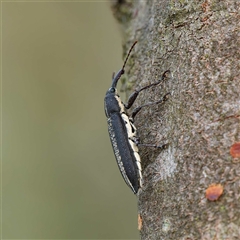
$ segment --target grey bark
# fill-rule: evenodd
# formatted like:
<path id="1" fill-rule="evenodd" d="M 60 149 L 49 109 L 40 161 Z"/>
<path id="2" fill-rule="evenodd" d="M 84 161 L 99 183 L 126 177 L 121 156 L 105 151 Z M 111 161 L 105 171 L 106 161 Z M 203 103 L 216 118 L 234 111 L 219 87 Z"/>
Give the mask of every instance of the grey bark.
<path id="1" fill-rule="evenodd" d="M 234 159 L 229 152 L 231 145 L 240 141 L 240 51 L 240 0 L 172 1 L 166 0 L 130 1 L 124 0 L 112 2 L 112 8 L 116 17 L 120 22 L 123 30 L 125 45 L 124 55 L 134 41 L 138 41 L 126 69 L 127 80 L 124 86 L 129 91 L 159 80 L 163 72 L 169 69 L 171 73 L 169 77 L 163 84 L 140 94 L 135 106 L 151 101 L 156 101 L 168 92 L 172 93 L 169 100 L 162 105 L 145 108 L 137 115 L 135 123 L 141 140 L 146 143 L 162 144 L 168 142 L 169 146 L 162 151 L 146 148 L 140 149 L 140 155 L 142 159 L 144 184 L 138 195 L 139 214 L 142 224 L 140 231 L 141 239 L 153 240 L 158 239 L 240 239 L 240 159 Z M 205 192 L 211 183 L 220 183 L 224 188 L 223 195 L 216 201 L 212 202 L 206 199 Z"/>

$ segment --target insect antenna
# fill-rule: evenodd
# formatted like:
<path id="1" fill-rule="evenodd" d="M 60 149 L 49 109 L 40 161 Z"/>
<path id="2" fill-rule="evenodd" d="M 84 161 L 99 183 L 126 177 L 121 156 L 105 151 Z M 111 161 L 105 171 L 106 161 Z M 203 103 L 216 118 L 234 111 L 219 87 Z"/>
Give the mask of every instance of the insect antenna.
<path id="1" fill-rule="evenodd" d="M 128 52 L 127 56 L 124 62 L 122 69 L 123 72 L 124 70 L 124 69 L 130 54 L 135 45 L 136 45 L 137 41 L 135 41 L 132 46 Z"/>
<path id="2" fill-rule="evenodd" d="M 127 56 L 125 60 L 121 70 L 114 76 L 112 82 L 112 86 L 110 87 L 115 88 L 116 88 L 117 83 L 121 76 L 122 75 L 124 74 L 124 69 L 130 54 L 132 50 L 137 42 L 138 41 L 135 41 L 128 52 Z"/>

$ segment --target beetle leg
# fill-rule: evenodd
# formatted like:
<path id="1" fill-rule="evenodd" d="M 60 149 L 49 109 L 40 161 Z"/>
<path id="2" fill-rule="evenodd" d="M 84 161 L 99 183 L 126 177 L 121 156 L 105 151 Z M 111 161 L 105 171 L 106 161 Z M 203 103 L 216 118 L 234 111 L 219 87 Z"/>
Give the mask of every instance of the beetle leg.
<path id="1" fill-rule="evenodd" d="M 167 145 L 168 147 L 168 142 L 167 144 L 159 145 L 150 144 L 138 143 L 137 146 L 151 147 L 156 148 L 162 149 L 166 149 Z"/>
<path id="2" fill-rule="evenodd" d="M 132 113 L 131 117 L 134 121 L 134 118 L 140 110 L 144 107 L 153 105 L 165 102 L 168 98 L 168 95 L 170 95 L 170 93 L 166 93 L 168 94 L 165 94 L 163 98 L 155 102 L 151 102 L 138 107 L 134 109 Z"/>
<path id="3" fill-rule="evenodd" d="M 161 79 L 157 82 L 151 84 L 141 88 L 142 89 L 136 90 L 130 95 L 130 96 L 127 103 L 128 104 L 124 104 L 125 108 L 128 109 L 132 106 L 135 101 L 137 97 L 140 92 L 149 88 L 155 86 L 159 84 L 166 78 L 168 73 L 170 72 L 170 70 L 166 70 L 168 71 L 165 71 L 162 75 Z"/>
<path id="4" fill-rule="evenodd" d="M 136 145 L 142 147 L 140 146 L 146 147 L 150 147 L 164 149 L 167 147 L 168 143 L 166 144 L 160 145 L 150 144 L 140 143 L 140 138 L 139 137 L 135 137 L 135 139 L 133 140 Z"/>

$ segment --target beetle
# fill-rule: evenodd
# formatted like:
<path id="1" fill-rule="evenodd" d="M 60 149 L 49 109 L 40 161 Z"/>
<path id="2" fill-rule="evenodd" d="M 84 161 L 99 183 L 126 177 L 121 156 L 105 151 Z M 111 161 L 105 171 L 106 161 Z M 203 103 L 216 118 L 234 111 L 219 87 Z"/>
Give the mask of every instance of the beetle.
<path id="1" fill-rule="evenodd" d="M 151 87 L 159 84 L 166 76 L 169 70 L 165 71 L 163 75 L 161 80 L 152 84 L 146 86 L 134 91 L 130 96 L 126 105 L 122 102 L 118 94 L 116 89 L 118 81 L 124 73 L 124 69 L 131 52 L 137 42 L 136 40 L 133 44 L 129 51 L 122 67 L 115 76 L 113 73 L 112 83 L 111 87 L 107 91 L 105 96 L 104 103 L 105 112 L 107 119 L 108 129 L 109 135 L 113 150 L 118 166 L 123 177 L 126 183 L 132 190 L 136 194 L 141 187 L 143 183 L 141 161 L 138 151 L 138 146 L 145 146 L 158 148 L 162 149 L 166 147 L 166 144 L 159 146 L 151 144 L 144 144 L 139 142 L 139 138 L 137 136 L 137 130 L 134 124 L 134 118 L 136 115 L 143 107 L 161 103 L 165 101 L 170 93 L 165 94 L 165 95 L 162 99 L 158 101 L 145 104 L 134 109 L 130 117 L 125 110 L 130 109 L 137 97 L 140 92 Z"/>

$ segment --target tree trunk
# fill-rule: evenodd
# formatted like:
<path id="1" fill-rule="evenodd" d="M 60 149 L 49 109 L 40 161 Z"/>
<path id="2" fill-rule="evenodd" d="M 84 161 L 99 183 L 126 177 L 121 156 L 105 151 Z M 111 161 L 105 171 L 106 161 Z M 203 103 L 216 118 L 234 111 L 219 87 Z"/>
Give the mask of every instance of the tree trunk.
<path id="1" fill-rule="evenodd" d="M 125 47 L 124 55 L 134 41 L 138 41 L 126 68 L 127 83 L 124 89 L 138 89 L 142 86 L 158 81 L 166 70 L 170 70 L 169 77 L 160 85 L 140 93 L 135 106 L 159 100 L 164 94 L 170 92 L 170 97 L 164 104 L 143 108 L 136 117 L 135 123 L 141 140 L 145 143 L 161 144 L 168 143 L 168 147 L 161 151 L 149 148 L 140 148 L 140 155 L 142 160 L 144 184 L 138 195 L 139 217 L 139 224 L 141 239 L 153 240 L 158 239 L 240 239 L 240 162 L 239 145 L 234 143 L 240 142 L 240 83 L 239 66 L 240 52 L 240 0 L 172 1 L 166 0 L 158 1 L 154 0 L 136 1 L 123 0 L 112 3 L 112 8 L 116 17 L 121 23 L 123 28 Z M 223 194 L 215 192 L 212 184 L 220 184 L 215 186 L 223 189 Z"/>

